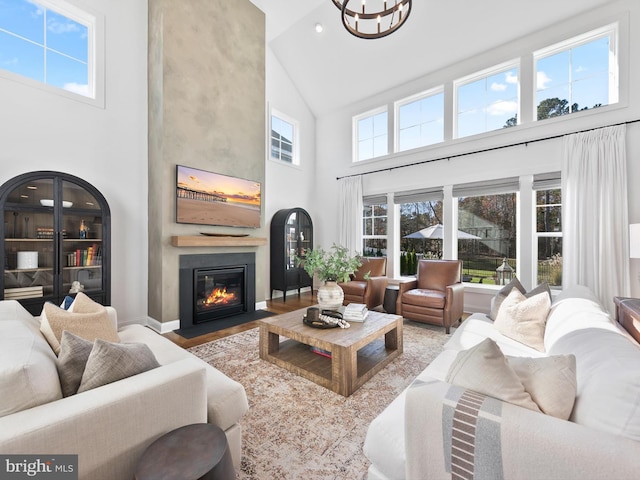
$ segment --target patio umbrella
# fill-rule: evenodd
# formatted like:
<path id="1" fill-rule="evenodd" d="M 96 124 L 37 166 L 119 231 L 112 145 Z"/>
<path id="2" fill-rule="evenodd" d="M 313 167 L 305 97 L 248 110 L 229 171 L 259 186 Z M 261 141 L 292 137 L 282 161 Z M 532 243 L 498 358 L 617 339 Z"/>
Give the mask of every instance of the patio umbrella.
<path id="1" fill-rule="evenodd" d="M 443 239 L 443 227 L 441 224 L 437 224 L 425 228 L 413 233 L 404 236 L 403 238 L 428 239 Z M 458 239 L 462 240 L 467 239 L 480 239 L 480 237 L 458 230 Z"/>

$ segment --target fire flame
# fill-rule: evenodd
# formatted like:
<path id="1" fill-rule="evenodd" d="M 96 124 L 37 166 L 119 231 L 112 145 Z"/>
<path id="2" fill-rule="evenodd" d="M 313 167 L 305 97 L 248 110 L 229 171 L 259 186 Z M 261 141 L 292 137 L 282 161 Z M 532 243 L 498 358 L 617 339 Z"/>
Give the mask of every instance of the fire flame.
<path id="1" fill-rule="evenodd" d="M 236 294 L 232 292 L 227 292 L 226 286 L 222 288 L 217 288 L 213 289 L 209 295 L 204 301 L 204 305 L 216 305 L 227 304 L 236 301 Z"/>

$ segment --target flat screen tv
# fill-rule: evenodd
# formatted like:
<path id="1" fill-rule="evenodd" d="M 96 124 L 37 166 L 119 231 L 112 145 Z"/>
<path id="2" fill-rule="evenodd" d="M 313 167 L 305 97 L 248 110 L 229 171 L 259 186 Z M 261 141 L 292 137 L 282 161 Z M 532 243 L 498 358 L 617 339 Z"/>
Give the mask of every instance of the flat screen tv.
<path id="1" fill-rule="evenodd" d="M 256 181 L 210 172 L 185 166 L 177 165 L 176 212 L 176 223 L 259 228 L 261 221 L 261 184 Z"/>

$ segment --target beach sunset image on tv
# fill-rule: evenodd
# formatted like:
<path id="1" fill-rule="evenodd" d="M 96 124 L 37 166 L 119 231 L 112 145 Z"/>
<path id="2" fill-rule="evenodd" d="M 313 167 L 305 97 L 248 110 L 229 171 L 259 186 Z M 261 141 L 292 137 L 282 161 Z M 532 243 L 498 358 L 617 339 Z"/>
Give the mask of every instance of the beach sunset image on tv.
<path id="1" fill-rule="evenodd" d="M 261 219 L 261 186 L 259 182 L 178 165 L 177 170 L 176 211 L 177 223 L 259 228 Z"/>

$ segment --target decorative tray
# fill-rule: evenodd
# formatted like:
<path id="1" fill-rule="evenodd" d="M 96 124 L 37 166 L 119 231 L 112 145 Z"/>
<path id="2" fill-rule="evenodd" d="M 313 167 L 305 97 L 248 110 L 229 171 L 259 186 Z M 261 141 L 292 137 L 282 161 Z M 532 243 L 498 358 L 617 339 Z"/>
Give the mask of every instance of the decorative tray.
<path id="1" fill-rule="evenodd" d="M 201 235 L 213 237 L 247 237 L 250 235 L 248 234 L 237 234 L 221 233 L 217 233 L 201 232 L 200 231 Z"/>
<path id="2" fill-rule="evenodd" d="M 303 317 L 303 322 L 304 324 L 314 328 L 324 329 L 335 328 L 339 327 L 339 325 L 337 324 L 329 324 L 324 322 L 320 320 L 312 321 L 313 320 L 308 320 L 306 316 Z"/>

